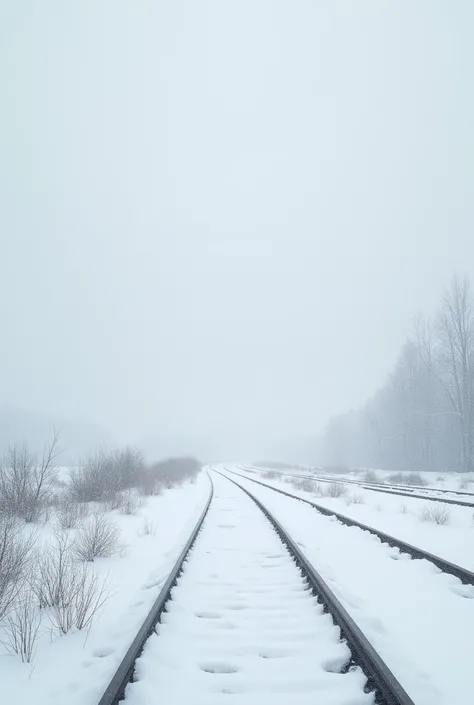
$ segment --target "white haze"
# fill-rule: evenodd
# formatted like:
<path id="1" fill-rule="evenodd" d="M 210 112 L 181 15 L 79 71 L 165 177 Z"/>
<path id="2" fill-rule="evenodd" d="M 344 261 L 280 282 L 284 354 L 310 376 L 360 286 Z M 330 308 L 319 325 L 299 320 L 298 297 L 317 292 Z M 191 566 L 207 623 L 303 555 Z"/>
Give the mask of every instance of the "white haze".
<path id="1" fill-rule="evenodd" d="M 0 312 L 1 316 L 0 401 L 40 414 L 80 417 L 110 428 L 121 441 L 157 436 L 210 457 L 311 456 L 316 436 L 331 414 L 359 405 L 378 388 L 393 364 L 416 310 L 430 311 L 453 272 L 473 269 L 474 237 L 472 210 L 474 143 L 473 131 L 474 5 L 466 0 L 443 3 L 421 0 L 415 2 L 280 0 L 181 0 L 0 1 L 0 75 L 2 91 L 0 118 Z"/>

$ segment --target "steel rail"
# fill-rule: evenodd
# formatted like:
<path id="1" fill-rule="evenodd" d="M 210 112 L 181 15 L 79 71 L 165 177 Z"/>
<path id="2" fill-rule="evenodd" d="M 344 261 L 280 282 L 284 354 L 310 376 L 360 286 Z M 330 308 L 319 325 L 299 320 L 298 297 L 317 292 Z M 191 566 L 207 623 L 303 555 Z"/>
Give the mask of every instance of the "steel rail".
<path id="1" fill-rule="evenodd" d="M 401 551 L 410 555 L 416 559 L 426 559 L 438 567 L 442 572 L 451 574 L 460 579 L 462 583 L 474 586 L 474 572 L 424 550 L 386 533 L 314 502 L 263 482 L 243 475 L 231 470 L 225 471 L 236 475 L 244 479 L 262 486 L 286 496 L 297 500 L 309 505 L 320 513 L 326 516 L 334 516 L 342 523 L 347 526 L 360 528 L 375 535 L 384 543 L 397 548 Z"/>
<path id="2" fill-rule="evenodd" d="M 237 486 L 251 498 L 271 523 L 285 546 L 296 562 L 313 593 L 323 605 L 324 611 L 329 613 L 340 629 L 342 638 L 346 641 L 351 652 L 352 657 L 350 665 L 359 666 L 367 678 L 365 692 L 374 692 L 375 702 L 379 705 L 414 705 L 412 700 L 369 641 L 323 579 L 302 552 L 298 546 L 281 524 L 265 505 L 248 490 L 231 478 L 219 472 L 215 471 Z"/>
<path id="3" fill-rule="evenodd" d="M 100 700 L 98 705 L 116 705 L 123 700 L 126 687 L 133 680 L 136 661 L 142 653 L 145 643 L 154 631 L 170 597 L 170 593 L 176 582 L 182 570 L 183 565 L 198 535 L 208 511 L 213 497 L 213 483 L 209 475 L 210 485 L 210 492 L 205 506 L 199 518 L 150 611 L 139 630 Z"/>
<path id="4" fill-rule="evenodd" d="M 474 503 L 471 503 L 449 498 L 436 497 L 425 495 L 414 494 L 412 489 L 407 488 L 403 491 L 398 489 L 393 490 L 388 486 L 373 487 L 371 483 L 336 477 L 331 478 L 314 475 L 306 475 L 287 473 L 277 470 L 271 471 L 286 476 L 304 479 L 308 479 L 317 482 L 325 482 L 329 483 L 338 482 L 355 485 L 367 490 L 391 495 L 408 497 L 417 499 L 421 499 L 470 508 L 474 508 Z"/>

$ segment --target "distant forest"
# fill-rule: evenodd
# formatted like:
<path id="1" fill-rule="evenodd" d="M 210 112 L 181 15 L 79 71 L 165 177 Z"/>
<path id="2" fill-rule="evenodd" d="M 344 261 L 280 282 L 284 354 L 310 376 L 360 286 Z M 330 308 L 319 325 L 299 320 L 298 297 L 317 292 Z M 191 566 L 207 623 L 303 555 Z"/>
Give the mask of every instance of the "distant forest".
<path id="1" fill-rule="evenodd" d="M 474 298 L 469 278 L 456 276 L 443 294 L 436 315 L 431 320 L 418 316 L 415 320 L 412 332 L 403 345 L 394 368 L 383 387 L 362 408 L 335 417 L 329 423 L 322 440 L 322 454 L 325 462 L 329 464 L 392 470 L 412 470 L 474 472 Z"/>

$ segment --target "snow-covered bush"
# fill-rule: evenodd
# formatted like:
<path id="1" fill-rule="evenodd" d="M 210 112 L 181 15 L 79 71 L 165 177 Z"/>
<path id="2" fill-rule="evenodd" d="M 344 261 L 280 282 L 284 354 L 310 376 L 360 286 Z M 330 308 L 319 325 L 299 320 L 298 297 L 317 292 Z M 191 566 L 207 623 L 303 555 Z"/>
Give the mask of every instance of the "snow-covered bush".
<path id="1" fill-rule="evenodd" d="M 9 613 L 22 593 L 32 561 L 35 542 L 35 535 L 24 531 L 24 527 L 16 517 L 0 517 L 0 620 Z"/>
<path id="2" fill-rule="evenodd" d="M 45 608 L 68 603 L 72 598 L 75 588 L 75 562 L 73 556 L 73 541 L 71 535 L 64 531 L 57 531 L 52 543 L 43 551 L 37 557 L 35 568 L 31 582 L 31 588 L 36 597 L 40 608 Z"/>
<path id="3" fill-rule="evenodd" d="M 349 494 L 346 499 L 346 502 L 348 505 L 353 504 L 359 505 L 363 505 L 366 503 L 365 499 L 363 495 L 356 493 L 352 493 L 354 494 Z"/>
<path id="4" fill-rule="evenodd" d="M 347 493 L 347 487 L 344 483 L 335 481 L 334 482 L 328 483 L 324 491 L 325 496 L 333 498 L 337 498 L 341 497 Z"/>
<path id="5" fill-rule="evenodd" d="M 401 484 L 411 486 L 425 486 L 428 484 L 421 474 L 417 472 L 404 473 L 398 472 L 388 476 L 388 481 L 395 484 Z"/>
<path id="6" fill-rule="evenodd" d="M 73 628 L 80 629 L 89 627 L 108 597 L 108 586 L 106 580 L 100 580 L 90 567 L 76 561 L 76 544 L 66 532 L 57 532 L 53 543 L 46 551 L 39 555 L 31 586 L 40 608 L 47 609 L 53 629 L 60 634 L 65 634 Z"/>
<path id="7" fill-rule="evenodd" d="M 60 498 L 56 504 L 55 513 L 56 522 L 60 530 L 66 530 L 76 528 L 79 523 L 89 514 L 89 508 L 87 504 L 72 501 L 66 494 Z"/>
<path id="8" fill-rule="evenodd" d="M 279 474 L 279 473 L 273 470 L 266 470 L 263 474 L 263 476 L 264 478 L 269 480 L 276 479 L 281 476 Z"/>
<path id="9" fill-rule="evenodd" d="M 293 485 L 298 489 L 305 492 L 313 492 L 314 490 L 314 482 L 310 479 L 298 479 L 298 478 L 294 480 Z"/>
<path id="10" fill-rule="evenodd" d="M 157 524 L 147 517 L 143 521 L 142 526 L 139 532 L 139 536 L 145 536 L 152 535 L 156 534 L 157 528 Z"/>
<path id="11" fill-rule="evenodd" d="M 406 477 L 404 482 L 408 485 L 426 486 L 428 484 L 426 480 L 422 477 L 420 473 L 415 472 L 410 472 Z"/>
<path id="12" fill-rule="evenodd" d="M 28 523 L 43 520 L 48 506 L 54 496 L 53 485 L 56 474 L 55 460 L 57 456 L 57 444 L 58 438 L 56 434 L 53 440 L 44 452 L 40 461 L 35 454 L 31 454 L 26 444 L 15 444 L 8 451 L 0 465 L 0 512 L 4 515 L 18 516 Z"/>
<path id="13" fill-rule="evenodd" d="M 421 521 L 426 522 L 432 522 L 438 525 L 444 525 L 449 523 L 451 516 L 448 508 L 440 504 L 436 506 L 425 506 L 420 513 L 420 517 Z"/>
<path id="14" fill-rule="evenodd" d="M 115 498 L 123 491 L 139 485 L 145 466 L 141 452 L 132 448 L 126 448 L 122 450 L 118 450 L 111 453 L 101 451 L 90 457 L 71 475 L 69 488 L 70 498 L 77 502 L 106 502 L 111 506 L 116 500 L 118 509 L 120 505 L 120 500 Z"/>
<path id="15" fill-rule="evenodd" d="M 121 513 L 127 515 L 132 515 L 136 514 L 143 507 L 144 503 L 143 497 L 138 496 L 133 490 L 129 490 L 121 494 L 122 499 L 120 509 L 119 507 Z"/>
<path id="16" fill-rule="evenodd" d="M 153 464 L 143 469 L 139 484 L 139 488 L 142 494 L 159 494 L 163 488 L 170 488 L 178 485 L 186 481 L 192 481 L 197 475 L 201 469 L 201 463 L 194 458 L 189 457 L 171 458 Z"/>
<path id="17" fill-rule="evenodd" d="M 405 484 L 405 475 L 400 472 L 396 472 L 398 473 L 393 473 L 389 475 L 387 479 L 389 483 L 398 484 Z"/>
<path id="18" fill-rule="evenodd" d="M 36 649 L 36 643 L 39 635 L 41 623 L 41 613 L 31 593 L 29 593 L 22 599 L 11 613 L 6 618 L 3 624 L 3 629 L 5 636 L 2 642 L 8 651 L 19 654 L 23 663 L 29 663 L 33 660 Z"/>
<path id="19" fill-rule="evenodd" d="M 372 470 L 368 470 L 365 474 L 364 479 L 365 482 L 375 483 L 379 483 L 381 481 L 380 480 L 377 474 Z"/>
<path id="20" fill-rule="evenodd" d="M 99 557 L 109 557 L 120 552 L 120 531 L 114 522 L 103 513 L 96 513 L 85 522 L 78 530 L 73 545 L 73 554 L 76 559 L 85 562 L 90 562 Z"/>

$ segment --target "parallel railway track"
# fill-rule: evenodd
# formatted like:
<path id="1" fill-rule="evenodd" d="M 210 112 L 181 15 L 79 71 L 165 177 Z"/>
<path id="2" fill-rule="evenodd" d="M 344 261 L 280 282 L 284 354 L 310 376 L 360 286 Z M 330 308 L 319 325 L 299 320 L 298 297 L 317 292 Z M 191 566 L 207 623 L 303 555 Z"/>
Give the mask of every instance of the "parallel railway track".
<path id="1" fill-rule="evenodd" d="M 310 480 L 316 482 L 330 483 L 339 482 L 354 485 L 372 491 L 390 495 L 401 496 L 438 502 L 470 508 L 474 509 L 474 502 L 470 502 L 426 494 L 414 494 L 414 488 L 403 487 L 403 490 L 394 486 L 394 490 L 391 485 L 384 485 L 376 483 L 372 483 L 344 478 L 340 478 L 336 476 L 332 478 L 315 475 L 310 475 L 295 473 L 288 473 L 278 470 L 274 470 L 274 472 L 284 476 Z M 474 498 L 473 494 L 461 492 L 453 492 L 453 494 L 462 494 Z M 451 491 L 445 490 L 443 492 L 449 493 Z"/>
<path id="2" fill-rule="evenodd" d="M 398 548 L 401 552 L 409 554 L 413 559 L 425 559 L 429 561 L 445 573 L 453 575 L 459 579 L 463 584 L 474 586 L 474 572 L 462 567 L 443 558 L 422 549 L 386 533 L 349 517 L 310 500 L 306 499 L 287 491 L 273 486 L 269 484 L 230 470 L 226 471 L 241 478 L 267 488 L 283 495 L 294 499 L 309 505 L 318 512 L 329 517 L 333 516 L 344 525 L 350 527 L 357 527 L 371 533 L 390 546 Z"/>
<path id="3" fill-rule="evenodd" d="M 228 694 L 238 694 L 239 703 L 291 703 L 308 705 L 317 701 L 345 702 L 375 702 L 381 705 L 413 705 L 411 699 L 328 586 L 268 508 L 248 490 L 226 476 L 216 477 L 216 487 L 153 607 L 100 701 L 100 705 L 115 705 L 123 700 L 131 705 L 191 702 L 195 705 L 211 705 L 227 701 Z"/>

